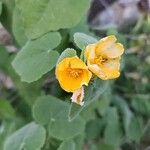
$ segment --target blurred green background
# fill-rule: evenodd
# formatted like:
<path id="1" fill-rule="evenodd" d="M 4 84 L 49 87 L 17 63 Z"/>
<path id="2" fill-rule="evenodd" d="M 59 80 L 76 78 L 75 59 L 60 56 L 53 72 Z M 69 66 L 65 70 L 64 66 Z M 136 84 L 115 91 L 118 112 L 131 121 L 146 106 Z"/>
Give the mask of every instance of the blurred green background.
<path id="1" fill-rule="evenodd" d="M 121 64 L 121 76 L 117 79 L 109 82 L 109 86 L 99 98 L 81 112 L 81 115 L 86 121 L 85 133 L 77 137 L 78 145 L 75 150 L 149 150 L 150 148 L 150 13 L 150 2 L 147 0 L 125 0 L 127 1 L 119 0 L 92 0 L 90 8 L 88 12 L 76 27 L 66 30 L 60 30 L 64 42 L 58 48 L 59 52 L 68 47 L 76 48 L 73 42 L 73 34 L 76 32 L 81 32 L 95 37 L 99 39 L 107 35 L 114 34 L 123 45 L 124 43 L 125 51 Z M 17 42 L 13 40 L 13 35 L 9 29 L 9 23 L 7 24 L 7 32 L 1 24 L 0 29 L 0 107 L 0 150 L 3 150 L 3 146 L 6 139 L 8 137 L 15 131 L 26 124 L 32 121 L 32 116 L 31 109 L 36 98 L 42 94 L 50 94 L 65 100 L 65 99 L 69 99 L 70 95 L 64 92 L 60 87 L 54 76 L 54 70 L 45 75 L 39 80 L 30 84 L 21 82 L 19 77 L 12 68 L 11 63 L 19 47 Z M 50 149 L 54 150 L 58 148 L 60 141 L 56 139 L 52 139 L 49 141 Z M 14 6 L 12 4 L 8 6 Z"/>

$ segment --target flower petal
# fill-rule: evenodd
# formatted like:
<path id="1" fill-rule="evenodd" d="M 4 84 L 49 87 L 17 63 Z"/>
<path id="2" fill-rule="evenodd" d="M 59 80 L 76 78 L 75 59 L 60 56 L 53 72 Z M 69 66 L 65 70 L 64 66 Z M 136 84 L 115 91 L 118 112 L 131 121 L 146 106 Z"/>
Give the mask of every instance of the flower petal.
<path id="1" fill-rule="evenodd" d="M 88 64 L 90 70 L 101 79 L 104 80 L 114 79 L 119 77 L 120 76 L 119 67 L 120 69 L 120 64 L 119 62 L 120 58 L 116 58 L 118 59 L 112 59 L 102 65 L 98 66 L 100 65 L 94 64 Z"/>
<path id="2" fill-rule="evenodd" d="M 111 35 L 111 36 L 106 37 L 100 40 L 97 44 L 96 50 L 96 54 L 97 56 L 101 55 L 106 56 L 109 58 L 114 58 L 118 57 L 122 55 L 124 51 L 124 48 L 122 44 L 120 43 L 115 43 L 117 40 L 115 36 Z"/>
<path id="3" fill-rule="evenodd" d="M 69 61 L 70 68 L 75 69 L 88 69 L 88 68 L 84 62 L 76 56 L 77 57 L 71 57 L 71 59 Z"/>
<path id="4" fill-rule="evenodd" d="M 63 59 L 58 65 L 57 63 L 56 70 L 56 78 L 57 76 L 57 72 L 62 71 L 66 68 L 68 68 L 70 63 L 70 58 L 67 58 Z"/>
<path id="5" fill-rule="evenodd" d="M 117 59 L 110 59 L 103 64 L 103 66 L 109 69 L 110 70 L 119 70 L 120 68 L 120 58 L 115 58 Z"/>
<path id="6" fill-rule="evenodd" d="M 103 71 L 105 75 L 107 80 L 110 79 L 114 79 L 119 77 L 120 75 L 119 68 L 120 70 L 120 61 L 119 63 L 120 58 L 116 58 L 118 59 L 113 59 L 109 60 L 101 66 L 101 68 Z"/>
<path id="7" fill-rule="evenodd" d="M 99 41 L 96 43 L 96 54 L 97 56 L 102 55 L 102 52 L 106 50 L 117 41 L 116 37 L 112 35 L 113 36 L 108 36 L 104 38 L 103 38 Z"/>
<path id="8" fill-rule="evenodd" d="M 115 43 L 109 47 L 102 52 L 102 53 L 108 57 L 109 58 L 115 58 L 119 57 L 123 54 L 124 50 L 124 48 L 122 44 L 120 43 Z"/>
<path id="9" fill-rule="evenodd" d="M 94 61 L 95 56 L 95 52 L 96 44 L 91 44 L 87 46 L 85 52 L 85 56 L 88 60 L 93 61 Z"/>
<path id="10" fill-rule="evenodd" d="M 81 81 L 83 80 L 81 76 L 77 78 L 73 78 L 69 76 L 68 75 L 66 72 L 67 71 L 60 71 L 58 74 L 57 79 L 58 77 L 60 85 L 65 91 L 69 92 L 73 92 L 81 87 L 84 83 Z"/>
<path id="11" fill-rule="evenodd" d="M 91 70 L 91 72 L 92 72 L 101 79 L 103 79 L 103 81 L 106 77 L 102 69 L 96 64 L 88 64 L 89 70 Z"/>
<path id="12" fill-rule="evenodd" d="M 90 71 L 84 70 L 83 71 L 84 76 L 83 74 L 84 78 L 83 79 L 84 85 L 86 85 L 87 86 L 92 76 L 92 73 Z"/>
<path id="13" fill-rule="evenodd" d="M 56 78 L 57 78 L 59 82 L 61 87 L 66 91 L 69 92 L 73 92 L 78 89 L 81 88 L 82 85 L 88 85 L 88 84 L 90 80 L 92 75 L 90 71 L 89 71 L 87 66 L 86 66 L 84 62 L 77 57 L 69 57 L 71 58 L 66 58 L 61 61 L 56 67 L 56 72 L 55 70 Z M 81 71 L 78 77 L 76 77 L 70 76 L 72 75 L 68 73 L 68 69 L 71 70 L 73 70 L 73 72 L 79 69 L 81 70 Z"/>
<path id="14" fill-rule="evenodd" d="M 73 94 L 71 98 L 72 100 L 72 102 L 76 103 L 82 106 L 84 104 L 83 100 L 84 96 L 84 90 L 83 85 L 81 88 L 76 90 Z"/>

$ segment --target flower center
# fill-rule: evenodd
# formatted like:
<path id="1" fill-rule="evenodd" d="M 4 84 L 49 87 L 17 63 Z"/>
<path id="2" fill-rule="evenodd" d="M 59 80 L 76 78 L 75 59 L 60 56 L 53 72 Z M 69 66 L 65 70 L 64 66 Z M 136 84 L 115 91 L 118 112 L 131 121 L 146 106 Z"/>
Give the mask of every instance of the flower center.
<path id="1" fill-rule="evenodd" d="M 74 69 L 68 68 L 67 71 L 70 77 L 77 78 L 80 76 L 81 76 L 82 72 L 83 73 L 82 69 Z"/>
<path id="2" fill-rule="evenodd" d="M 95 59 L 95 63 L 98 64 L 103 64 L 108 61 L 108 58 L 104 56 L 100 56 L 96 58 Z"/>

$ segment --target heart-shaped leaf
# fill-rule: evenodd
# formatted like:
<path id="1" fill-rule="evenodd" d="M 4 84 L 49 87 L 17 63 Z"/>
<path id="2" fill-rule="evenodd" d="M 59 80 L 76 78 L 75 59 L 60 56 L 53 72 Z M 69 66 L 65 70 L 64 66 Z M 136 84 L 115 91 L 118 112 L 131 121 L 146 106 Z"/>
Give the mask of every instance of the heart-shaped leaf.
<path id="1" fill-rule="evenodd" d="M 39 123 L 43 125 L 48 125 L 49 132 L 49 136 L 62 140 L 71 138 L 83 132 L 85 127 L 85 121 L 79 116 L 75 119 L 72 121 L 68 121 L 69 104 L 58 99 L 58 98 L 48 95 L 50 96 L 45 96 L 39 97 L 35 104 L 33 108 L 33 116 L 35 120 Z"/>
<path id="2" fill-rule="evenodd" d="M 41 76 L 51 70 L 56 64 L 57 60 L 59 56 L 58 52 L 51 50 L 58 46 L 61 40 L 60 34 L 57 32 L 50 32 L 52 33 L 48 33 L 40 38 L 36 40 L 30 41 L 28 41 L 21 51 L 19 51 L 12 64 L 17 73 L 21 76 L 21 79 L 22 81 L 31 82 L 38 80 Z"/>
<path id="3" fill-rule="evenodd" d="M 89 6 L 90 2 L 89 0 L 80 0 L 80 2 L 79 2 L 75 0 L 27 0 L 29 1 L 23 0 L 16 0 L 16 6 L 19 8 L 25 29 L 26 34 L 28 38 L 33 39 L 34 39 L 40 36 L 49 31 L 55 31 L 64 28 L 70 28 L 74 26 L 79 23 L 80 20 Z"/>
<path id="4" fill-rule="evenodd" d="M 4 150 L 24 150 L 22 149 L 27 150 L 40 150 L 44 144 L 45 142 L 46 137 L 46 133 L 45 129 L 41 126 L 33 122 L 29 124 L 28 124 L 22 128 L 18 130 L 9 137 L 6 141 L 4 146 Z"/>

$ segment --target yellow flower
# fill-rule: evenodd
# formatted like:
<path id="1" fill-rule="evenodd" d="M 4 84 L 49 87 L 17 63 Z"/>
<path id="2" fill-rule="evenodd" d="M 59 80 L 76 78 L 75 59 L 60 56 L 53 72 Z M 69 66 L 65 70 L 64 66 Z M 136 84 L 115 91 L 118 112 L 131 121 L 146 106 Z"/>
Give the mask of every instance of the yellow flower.
<path id="1" fill-rule="evenodd" d="M 80 59 L 76 56 L 74 57 L 70 57 L 64 58 L 58 65 L 57 63 L 56 70 L 56 77 L 58 80 L 60 84 L 60 85 L 65 91 L 70 92 L 74 92 L 82 87 L 82 85 L 88 85 L 88 84 L 90 80 L 92 75 L 85 63 Z"/>
<path id="2" fill-rule="evenodd" d="M 120 57 L 123 53 L 124 52 L 124 48 L 122 44 L 118 43 L 116 43 L 117 40 L 115 36 L 111 35 L 112 36 L 108 36 L 102 39 L 96 43 L 88 45 L 86 48 L 85 52 L 85 56 L 87 60 L 87 64 L 89 68 L 89 70 L 95 74 L 96 75 L 103 80 L 113 79 L 119 77 L 120 75 L 120 70 L 119 72 L 120 66 Z"/>

